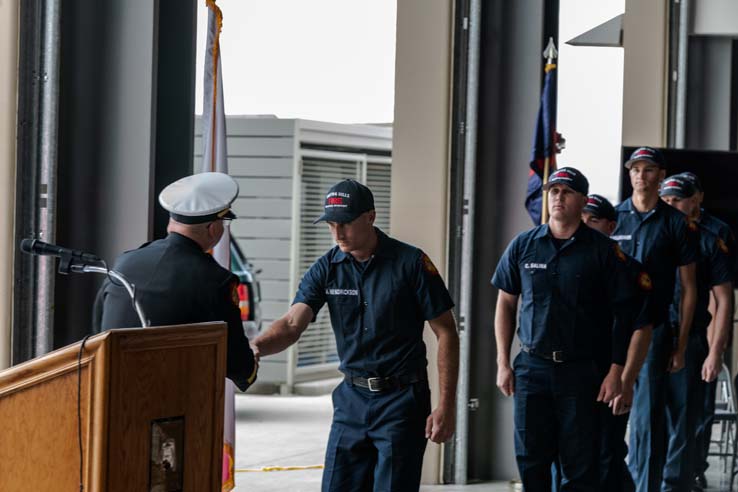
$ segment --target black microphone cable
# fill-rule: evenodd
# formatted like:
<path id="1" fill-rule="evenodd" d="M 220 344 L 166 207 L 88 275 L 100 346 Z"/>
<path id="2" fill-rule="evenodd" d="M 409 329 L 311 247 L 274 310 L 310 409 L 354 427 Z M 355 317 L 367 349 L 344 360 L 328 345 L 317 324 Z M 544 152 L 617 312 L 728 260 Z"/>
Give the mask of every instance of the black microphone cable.
<path id="1" fill-rule="evenodd" d="M 81 399 L 81 381 L 82 357 L 86 342 L 93 335 L 87 335 L 82 340 L 78 356 L 78 364 L 77 373 L 78 377 L 77 400 L 78 433 L 79 459 L 79 488 L 80 492 L 84 492 L 83 471 L 83 454 L 82 431 Z M 88 393 L 89 395 L 90 388 L 88 388 Z"/>

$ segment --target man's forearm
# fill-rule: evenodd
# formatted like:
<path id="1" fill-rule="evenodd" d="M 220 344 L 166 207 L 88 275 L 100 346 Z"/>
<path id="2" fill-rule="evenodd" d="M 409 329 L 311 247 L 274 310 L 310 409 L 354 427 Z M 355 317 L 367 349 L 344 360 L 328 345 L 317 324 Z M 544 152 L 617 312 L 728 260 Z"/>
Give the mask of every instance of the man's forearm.
<path id="1" fill-rule="evenodd" d="M 696 305 L 696 289 L 692 287 L 683 290 L 680 303 L 680 324 L 678 344 L 679 350 L 684 351 L 686 348 L 693 320 L 694 313 Z"/>
<path id="2" fill-rule="evenodd" d="M 300 334 L 299 330 L 290 327 L 290 326 L 285 318 L 281 318 L 272 323 L 266 332 L 259 336 L 253 341 L 253 345 L 258 348 L 259 354 L 261 356 L 276 354 L 286 349 L 293 344 L 299 339 Z"/>
<path id="3" fill-rule="evenodd" d="M 708 338 L 710 352 L 712 355 L 721 356 L 727 347 L 732 323 L 732 314 L 733 310 L 732 305 L 732 285 L 728 284 L 722 284 L 715 287 L 714 309 L 715 313 L 712 321 L 713 329 L 712 337 Z"/>
<path id="4" fill-rule="evenodd" d="M 437 358 L 439 375 L 439 405 L 448 408 L 455 408 L 459 361 L 459 339 L 458 334 L 453 330 L 438 337 L 438 354 Z"/>
<path id="5" fill-rule="evenodd" d="M 635 382 L 647 356 L 652 336 L 652 328 L 649 326 L 635 331 L 632 335 L 629 344 L 626 364 L 622 374 L 622 379 L 623 383 L 632 386 Z"/>
<path id="6" fill-rule="evenodd" d="M 495 334 L 497 350 L 497 365 L 505 367 L 510 366 L 510 352 L 512 343 L 514 336 L 514 321 L 515 311 L 498 305 L 495 315 Z"/>

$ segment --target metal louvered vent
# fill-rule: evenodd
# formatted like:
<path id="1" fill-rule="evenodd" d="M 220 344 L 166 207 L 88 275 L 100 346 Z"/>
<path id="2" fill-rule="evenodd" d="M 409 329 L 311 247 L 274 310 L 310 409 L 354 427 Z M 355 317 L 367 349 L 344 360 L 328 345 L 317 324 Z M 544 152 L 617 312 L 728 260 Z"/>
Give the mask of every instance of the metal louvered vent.
<path id="1" fill-rule="evenodd" d="M 390 159 L 365 155 L 336 152 L 314 151 L 303 149 L 302 154 L 301 194 L 299 226 L 299 248 L 297 266 L 301 276 L 316 260 L 335 245 L 326 224 L 313 224 L 314 220 L 322 214 L 325 194 L 330 187 L 342 179 L 356 179 L 367 184 L 374 193 L 377 216 L 376 226 L 388 233 L 390 222 L 390 193 L 391 171 Z M 318 315 L 316 320 L 302 336 L 297 345 L 297 370 L 301 372 L 327 369 L 337 367 L 338 359 L 333 331 L 330 321 L 328 309 L 325 305 Z"/>
<path id="2" fill-rule="evenodd" d="M 366 172 L 366 184 L 373 192 L 377 216 L 375 225 L 384 232 L 389 234 L 390 230 L 390 214 L 391 180 L 391 162 L 389 158 L 384 159 L 380 161 L 373 157 L 369 157 Z"/>

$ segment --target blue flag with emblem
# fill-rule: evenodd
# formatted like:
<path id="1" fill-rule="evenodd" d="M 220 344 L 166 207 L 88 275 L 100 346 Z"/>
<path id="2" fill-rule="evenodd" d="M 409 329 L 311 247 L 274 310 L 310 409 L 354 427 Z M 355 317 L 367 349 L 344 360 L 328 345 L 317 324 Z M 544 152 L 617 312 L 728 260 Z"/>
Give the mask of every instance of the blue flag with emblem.
<path id="1" fill-rule="evenodd" d="M 556 168 L 556 159 L 558 136 L 556 129 L 556 99 L 557 95 L 556 72 L 556 65 L 548 62 L 545 68 L 545 79 L 536 124 L 532 148 L 532 152 L 525 206 L 534 224 L 538 225 L 542 223 L 542 189 L 544 182 Z"/>

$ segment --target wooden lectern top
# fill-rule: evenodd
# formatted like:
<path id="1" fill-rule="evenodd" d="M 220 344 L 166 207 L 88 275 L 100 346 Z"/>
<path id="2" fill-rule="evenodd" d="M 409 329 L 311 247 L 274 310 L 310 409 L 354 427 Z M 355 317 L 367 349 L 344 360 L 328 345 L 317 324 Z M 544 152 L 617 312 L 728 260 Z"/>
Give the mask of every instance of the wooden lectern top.
<path id="1" fill-rule="evenodd" d="M 137 491 L 156 492 L 187 491 L 196 492 L 220 490 L 223 428 L 223 404 L 226 367 L 226 326 L 223 322 L 175 326 L 109 330 L 86 340 L 80 363 L 80 342 L 0 372 L 0 491 L 7 492 L 34 490 L 79 491 L 80 456 L 78 438 L 81 429 L 84 491 Z M 78 427 L 78 407 L 82 426 Z"/>

